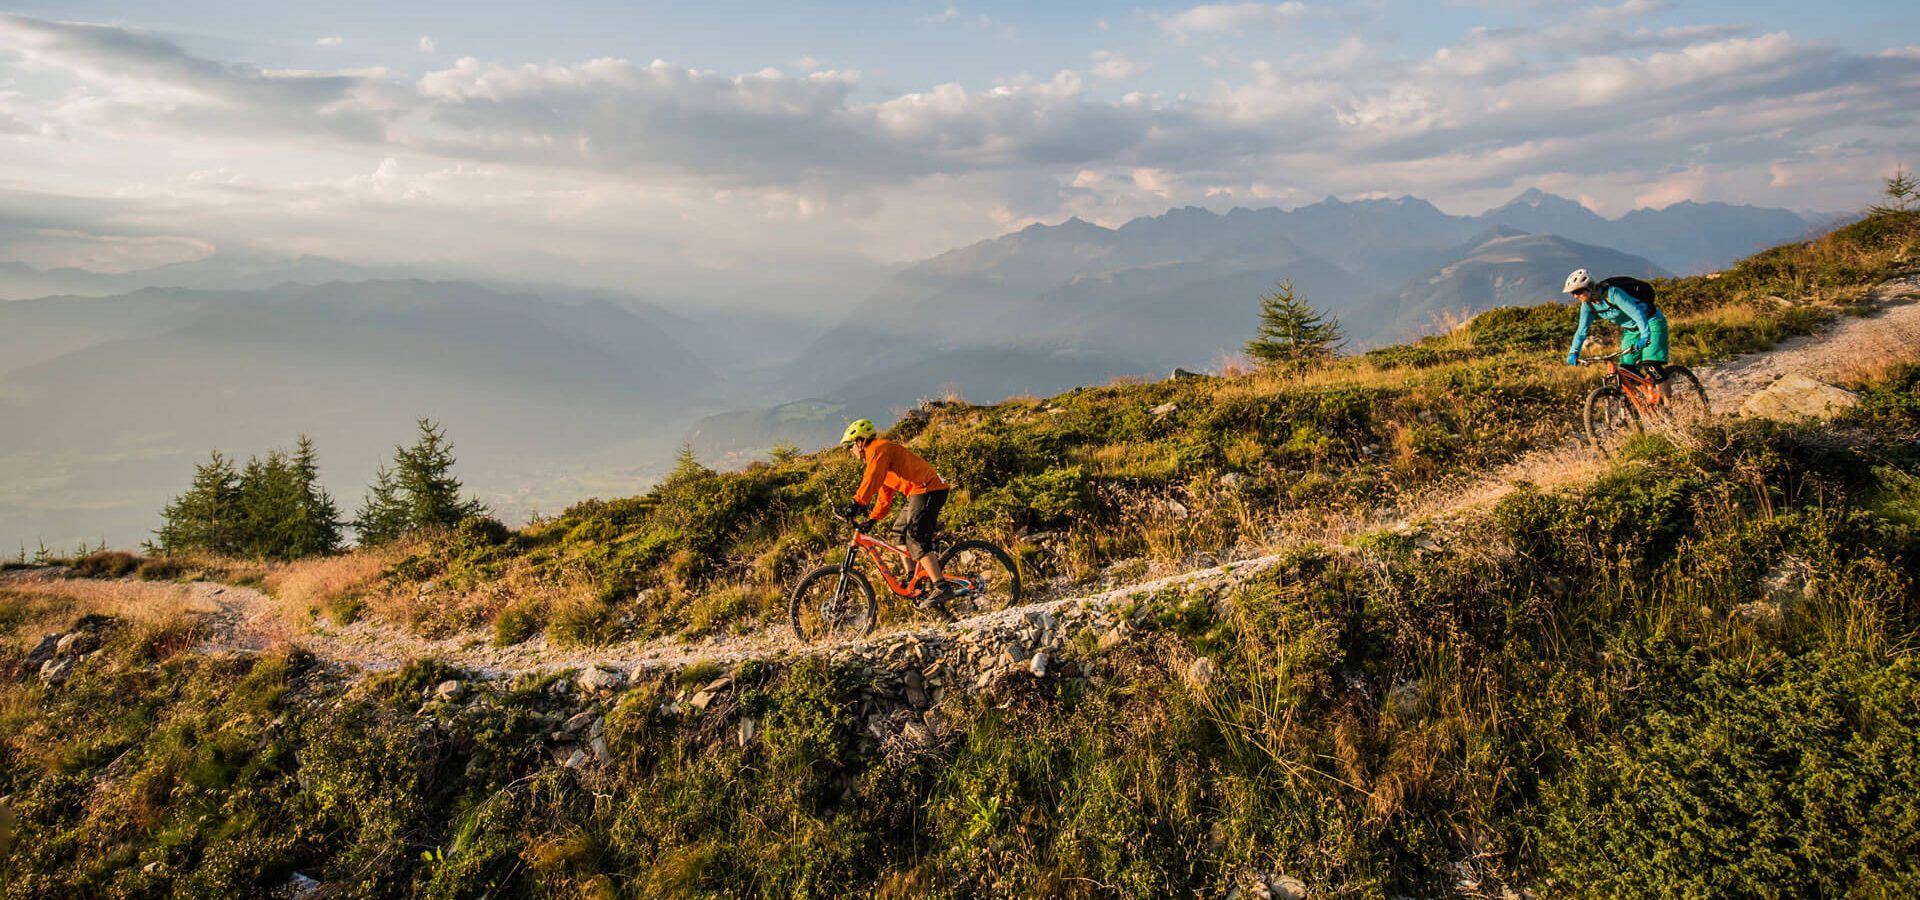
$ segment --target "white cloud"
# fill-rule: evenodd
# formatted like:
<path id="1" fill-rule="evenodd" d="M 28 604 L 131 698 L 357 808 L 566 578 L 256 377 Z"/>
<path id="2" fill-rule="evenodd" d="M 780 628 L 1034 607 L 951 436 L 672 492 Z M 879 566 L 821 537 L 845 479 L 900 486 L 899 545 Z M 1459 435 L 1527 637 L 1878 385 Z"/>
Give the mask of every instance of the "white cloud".
<path id="1" fill-rule="evenodd" d="M 1614 27 L 1574 12 L 1532 27 L 1473 30 L 1439 51 L 1408 58 L 1360 38 L 1250 63 L 1225 58 L 1213 84 L 1184 92 L 1131 91 L 1116 102 L 1088 85 L 1140 76 L 1148 64 L 1103 49 L 1078 73 L 886 92 L 859 73 L 802 57 L 787 70 L 726 73 L 669 62 L 604 59 L 510 66 L 465 57 L 404 83 L 385 72 L 287 72 L 202 58 L 150 33 L 0 16 L 0 45 L 52 87 L 0 89 L 0 133 L 13 161 L 0 160 L 0 180 L 28 183 L 39 171 L 70 178 L 83 167 L 34 162 L 83 151 L 102 161 L 92 189 L 128 197 L 165 183 L 165 209 L 197 209 L 229 234 L 274 233 L 240 224 L 247 215 L 316 241 L 288 211 L 305 210 L 335 230 L 329 247 L 373 245 L 353 233 L 348 206 L 369 204 L 416 234 L 432 233 L 430 215 L 454 217 L 463 236 L 483 221 L 508 231 L 483 243 L 501 253 L 513 236 L 578 257 L 641 217 L 682 256 L 701 243 L 732 246 L 748 235 L 784 246 L 855 246 L 888 259 L 952 244 L 1008 223 L 1077 215 L 1105 223 L 1187 202 L 1225 204 L 1377 191 L 1465 201 L 1540 183 L 1617 208 L 1648 198 L 1713 196 L 1808 207 L 1838 207 L 1813 195 L 1836 184 L 1811 148 L 1865 144 L 1843 171 L 1865 171 L 1920 125 L 1920 56 L 1907 47 L 1868 55 L 1729 26 Z M 1306 6 L 1245 4 L 1189 8 L 1181 28 L 1218 31 L 1256 27 L 1245 7 L 1298 18 Z M 206 148 L 208 134 L 220 134 L 219 153 L 167 178 L 170 153 L 140 153 L 138 178 L 110 155 L 157 145 Z M 594 228 L 560 237 L 540 228 L 562 216 L 594 221 Z M 387 233 L 376 250 L 408 246 L 406 234 Z M 290 177 L 301 165 L 327 169 L 330 178 Z M 768 230 L 803 220 L 808 227 L 770 237 Z M 180 173 L 218 168 L 232 171 L 191 180 Z M 1739 190 L 1792 192 L 1740 198 Z"/>
<path id="2" fill-rule="evenodd" d="M 25 263 L 41 270 L 68 267 L 116 273 L 201 259 L 214 253 L 215 246 L 206 240 L 175 235 L 139 235 L 105 234 L 70 228 L 36 228 L 12 235 L 0 252 L 8 259 Z"/>
<path id="3" fill-rule="evenodd" d="M 1311 14 L 1310 7 L 1295 0 L 1274 4 L 1253 3 L 1211 4 L 1196 6 L 1164 19 L 1161 23 L 1163 29 L 1179 37 L 1204 32 L 1242 34 L 1251 31 L 1272 31 L 1292 26 Z"/>
<path id="4" fill-rule="evenodd" d="M 1133 59 L 1105 50 L 1099 50 L 1092 54 L 1093 65 L 1090 70 L 1090 75 L 1103 80 L 1125 80 L 1139 75 L 1151 68 L 1151 64 Z"/>
<path id="5" fill-rule="evenodd" d="M 315 40 L 315 46 L 330 48 L 342 46 L 344 43 L 344 37 L 340 35 L 328 35 Z"/>
<path id="6" fill-rule="evenodd" d="M 422 35 L 418 40 L 416 46 L 418 51 L 424 53 L 434 53 L 436 50 L 436 44 L 433 38 L 427 35 Z"/>

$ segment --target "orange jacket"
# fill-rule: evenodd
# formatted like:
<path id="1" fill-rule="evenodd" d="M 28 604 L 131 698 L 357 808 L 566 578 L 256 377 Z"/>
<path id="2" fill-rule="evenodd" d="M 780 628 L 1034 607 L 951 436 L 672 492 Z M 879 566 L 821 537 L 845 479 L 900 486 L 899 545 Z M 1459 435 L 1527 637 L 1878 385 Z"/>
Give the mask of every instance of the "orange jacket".
<path id="1" fill-rule="evenodd" d="M 879 496 L 871 514 L 873 520 L 878 521 L 885 517 L 897 495 L 913 495 L 951 488 L 939 475 L 932 465 L 899 443 L 883 439 L 875 439 L 869 442 L 865 450 L 866 467 L 854 501 L 864 505 L 872 502 L 876 490 Z"/>

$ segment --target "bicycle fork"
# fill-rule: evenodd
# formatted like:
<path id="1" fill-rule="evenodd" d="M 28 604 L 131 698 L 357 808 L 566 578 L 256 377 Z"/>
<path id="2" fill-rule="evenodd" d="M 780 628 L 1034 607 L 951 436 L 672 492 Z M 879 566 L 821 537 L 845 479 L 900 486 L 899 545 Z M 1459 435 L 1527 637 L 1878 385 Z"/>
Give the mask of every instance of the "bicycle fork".
<path id="1" fill-rule="evenodd" d="M 836 582 L 836 589 L 822 611 L 823 619 L 837 624 L 842 611 L 844 597 L 849 579 L 849 575 L 856 560 L 856 549 L 850 545 Z"/>

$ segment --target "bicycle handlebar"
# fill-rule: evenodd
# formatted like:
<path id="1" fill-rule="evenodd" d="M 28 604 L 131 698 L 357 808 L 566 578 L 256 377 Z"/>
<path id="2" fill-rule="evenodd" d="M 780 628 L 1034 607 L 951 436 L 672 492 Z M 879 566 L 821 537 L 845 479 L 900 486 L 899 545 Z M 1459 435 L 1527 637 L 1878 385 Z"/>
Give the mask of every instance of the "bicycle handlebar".
<path id="1" fill-rule="evenodd" d="M 1591 357 L 1578 357 L 1578 361 L 1583 364 L 1592 363 L 1606 362 L 1614 360 L 1624 355 L 1625 351 L 1621 350 L 1606 355 Z"/>
<path id="2" fill-rule="evenodd" d="M 849 525 L 857 532 L 864 532 L 870 529 L 873 524 L 872 520 L 842 515 L 840 518 Z"/>

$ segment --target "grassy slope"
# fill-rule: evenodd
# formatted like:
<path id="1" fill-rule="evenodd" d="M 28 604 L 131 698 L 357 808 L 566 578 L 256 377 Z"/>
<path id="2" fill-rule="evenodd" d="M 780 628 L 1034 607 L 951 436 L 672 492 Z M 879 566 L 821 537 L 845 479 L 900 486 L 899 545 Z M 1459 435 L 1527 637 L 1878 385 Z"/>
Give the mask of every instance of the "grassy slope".
<path id="1" fill-rule="evenodd" d="M 1155 559 L 1177 563 L 1261 541 L 1269 531 L 1325 516 L 1325 511 L 1384 506 L 1450 477 L 1475 474 L 1565 435 L 1594 374 L 1559 366 L 1575 315 L 1564 303 L 1491 312 L 1446 335 L 1345 360 L 1307 374 L 1259 373 L 1196 381 L 1111 386 L 984 407 L 952 405 L 894 431 L 960 486 L 945 518 L 958 530 L 984 534 L 1015 546 L 1034 579 L 1086 583 L 1113 565 Z M 476 527 L 421 547 L 355 604 L 430 633 L 492 623 L 501 640 L 517 640 L 544 626 L 561 642 L 589 643 L 757 627 L 774 611 L 781 589 L 843 537 L 828 513 L 849 495 L 858 472 L 844 453 L 825 451 L 727 473 L 710 472 L 688 457 L 664 484 L 644 497 L 584 503 L 518 532 Z M 1870 218 L 1819 240 L 1760 253 L 1718 276 L 1677 279 L 1660 285 L 1678 362 L 1694 362 L 1756 350 L 1813 327 L 1920 253 L 1920 214 Z"/>
<path id="2" fill-rule="evenodd" d="M 180 622 L 87 622 L 107 643 L 65 688 L 49 689 L 18 668 L 18 636 L 63 611 L 54 597 L 0 597 L 0 626 L 12 639 L 0 661 L 0 793 L 18 824 L 0 839 L 0 878 L 9 896 L 247 894 L 301 869 L 352 895 L 494 896 L 1217 894 L 1260 873 L 1288 872 L 1323 896 L 1485 892 L 1509 885 L 1569 896 L 1907 894 L 1920 884 L 1920 668 L 1913 659 L 1920 546 L 1920 368 L 1884 372 L 1839 429 L 1732 426 L 1684 448 L 1646 440 L 1588 488 L 1557 495 L 1522 489 L 1491 512 L 1447 524 L 1438 550 L 1386 533 L 1349 548 L 1302 549 L 1288 565 L 1227 595 L 1165 595 L 1144 606 L 1139 636 L 1110 650 L 1081 646 L 1050 677 L 956 709 L 956 729 L 930 753 L 878 753 L 849 706 L 862 675 L 818 662 L 743 671 L 739 708 L 706 716 L 661 711 L 669 681 L 630 690 L 607 715 L 614 765 L 581 775 L 548 764 L 538 744 L 566 703 L 534 679 L 475 704 L 420 703 L 421 690 L 448 674 L 431 663 L 350 686 L 296 651 L 230 659 L 191 654 Z M 583 527 L 653 529 L 689 483 L 751 495 L 754 478 L 819 485 L 819 504 L 845 479 L 830 456 L 734 475 L 687 472 L 617 526 L 614 504 L 587 507 L 516 536 L 477 527 L 423 550 L 405 565 L 510 571 L 621 542 L 587 540 Z M 1232 409 L 1235 384 L 1263 399 L 1368 391 L 1318 375 L 1313 380 L 1115 387 L 1092 392 L 1118 411 L 1168 401 Z M 945 412 L 920 440 L 991 441 L 991 415 L 1018 423 L 1022 403 Z M 1302 467 L 1353 490 L 1388 462 Z M 1498 356 L 1411 372 L 1409 381 L 1520 361 Z M 1753 605 L 1769 582 L 1794 601 L 1778 619 Z M 720 553 L 755 546 L 754 527 L 718 529 Z M 1731 336 L 1779 326 L 1768 301 Z M 1144 484 L 1175 487 L 1222 470 L 1206 467 Z M 1203 685 L 1188 676 L 1200 655 L 1217 669 Z M 760 723 L 750 740 L 736 740 L 735 715 Z M 1718 299 L 1699 315 L 1742 320 Z M 1355 377 L 1386 378 L 1369 363 L 1350 363 Z M 1478 353 L 1455 337 L 1426 347 Z M 686 566 L 685 544 L 656 565 Z M 794 503 L 782 523 L 816 514 Z M 1179 447 L 1180 431 L 1144 442 Z M 1072 416 L 1034 415 L 1032 429 Z"/>

